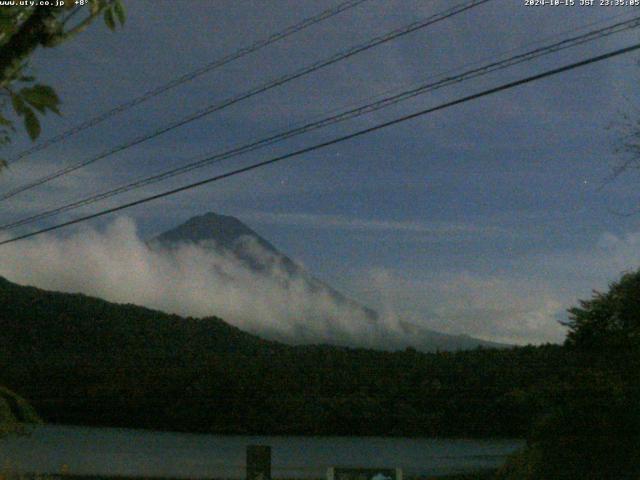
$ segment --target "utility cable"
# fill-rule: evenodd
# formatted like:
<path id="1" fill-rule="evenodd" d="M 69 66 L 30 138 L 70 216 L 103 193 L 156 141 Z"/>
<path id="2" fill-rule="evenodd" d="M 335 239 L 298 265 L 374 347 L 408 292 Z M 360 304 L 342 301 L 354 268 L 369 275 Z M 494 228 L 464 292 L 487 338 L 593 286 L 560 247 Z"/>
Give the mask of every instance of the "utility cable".
<path id="1" fill-rule="evenodd" d="M 185 83 L 265 47 L 288 37 L 309 27 L 355 7 L 369 0 L 349 0 L 289 27 L 260 40 L 180 76 L 158 87 L 70 128 L 63 132 L 25 150 L 8 160 L 9 165 L 36 152 L 41 151 L 74 135 L 128 110 L 180 85 Z M 76 7 L 65 20 L 65 23 L 82 8 Z"/>
<path id="2" fill-rule="evenodd" d="M 18 194 L 44 184 L 52 180 L 77 170 L 83 167 L 156 137 L 215 112 L 284 84 L 295 79 L 299 78 L 384 43 L 452 17 L 491 0 L 473 0 L 431 16 L 425 19 L 395 30 L 325 59 L 314 63 L 304 68 L 222 102 L 211 105 L 180 120 L 160 128 L 151 133 L 140 136 L 129 142 L 122 144 L 94 157 L 64 168 L 0 195 L 0 201 L 8 199 Z"/>
<path id="3" fill-rule="evenodd" d="M 417 87 L 350 110 L 309 123 L 304 124 L 298 127 L 212 156 L 208 155 L 194 162 L 150 176 L 142 178 L 110 190 L 9 223 L 0 225 L 0 230 L 8 230 L 103 200 L 117 195 L 171 178 L 211 164 L 265 147 L 292 137 L 367 114 L 437 89 L 491 73 L 550 54 L 640 26 L 640 16 L 635 18 L 542 47 L 476 68 L 454 76 L 450 76 L 433 83 L 424 84 Z"/>
<path id="4" fill-rule="evenodd" d="M 83 222 L 175 194 L 260 168 L 349 140 L 444 109 L 536 81 L 578 68 L 599 62 L 640 49 L 640 42 L 633 45 L 567 65 L 549 70 L 541 73 L 508 83 L 432 107 L 425 109 L 342 136 L 244 167 L 179 187 L 81 217 L 9 239 L 0 242 L 0 246 Z"/>

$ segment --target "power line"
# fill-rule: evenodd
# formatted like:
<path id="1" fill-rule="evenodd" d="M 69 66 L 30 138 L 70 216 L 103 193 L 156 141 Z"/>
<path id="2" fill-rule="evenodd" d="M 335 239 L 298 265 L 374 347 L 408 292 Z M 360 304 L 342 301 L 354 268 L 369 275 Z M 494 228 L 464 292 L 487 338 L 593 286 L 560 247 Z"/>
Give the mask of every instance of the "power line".
<path id="1" fill-rule="evenodd" d="M 65 131 L 21 152 L 9 160 L 8 164 L 14 163 L 31 154 L 45 149 L 88 128 L 96 126 L 104 121 L 147 101 L 182 84 L 190 81 L 204 74 L 212 71 L 247 55 L 288 37 L 307 28 L 355 7 L 369 0 L 349 0 L 299 22 L 252 44 L 237 50 L 227 55 L 189 72 L 139 96 L 73 127 Z M 76 7 L 64 21 L 65 23 L 82 8 Z"/>
<path id="2" fill-rule="evenodd" d="M 0 230 L 8 230 L 103 200 L 133 190 L 168 179 L 211 164 L 265 147 L 292 137 L 367 114 L 434 90 L 481 76 L 575 46 L 638 27 L 640 23 L 640 16 L 595 30 L 542 47 L 519 54 L 475 68 L 454 76 L 450 76 L 433 83 L 427 83 L 385 98 L 294 128 L 212 156 L 207 156 L 191 163 L 140 179 L 107 191 L 24 218 L 0 226 Z"/>
<path id="3" fill-rule="evenodd" d="M 442 104 L 399 117 L 395 119 L 317 144 L 247 166 L 186 185 L 107 209 L 85 216 L 2 241 L 0 241 L 0 245 L 11 243 L 82 222 L 175 194 L 184 191 L 250 171 L 346 141 L 441 110 L 529 83 L 621 55 L 640 49 L 640 42 L 631 46 L 557 68 L 545 71 L 545 72 L 514 81 Z"/>
<path id="4" fill-rule="evenodd" d="M 273 81 L 231 98 L 204 108 L 178 121 L 158 129 L 151 133 L 140 136 L 131 141 L 113 148 L 97 156 L 59 170 L 27 184 L 0 195 L 0 201 L 8 199 L 18 194 L 46 183 L 88 165 L 151 139 L 246 99 L 265 92 L 293 80 L 307 75 L 323 68 L 392 40 L 424 28 L 459 14 L 470 9 L 491 1 L 492 0 L 472 0 L 442 12 L 374 38 L 365 43 L 336 54 L 326 59 L 316 62 L 293 73 L 285 75 Z"/>

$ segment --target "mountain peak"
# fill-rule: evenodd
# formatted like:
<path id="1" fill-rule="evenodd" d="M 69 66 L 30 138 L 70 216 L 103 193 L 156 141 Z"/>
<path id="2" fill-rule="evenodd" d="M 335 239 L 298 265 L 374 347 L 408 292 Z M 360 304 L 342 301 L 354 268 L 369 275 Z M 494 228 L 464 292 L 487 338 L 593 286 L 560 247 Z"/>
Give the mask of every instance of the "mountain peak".
<path id="1" fill-rule="evenodd" d="M 238 242 L 247 237 L 254 239 L 262 247 L 271 252 L 277 252 L 276 248 L 257 233 L 235 217 L 211 212 L 192 217 L 182 224 L 155 237 L 150 243 L 169 247 L 187 243 L 199 243 L 205 241 L 213 241 L 221 248 L 233 251 L 238 246 Z"/>
<path id="2" fill-rule="evenodd" d="M 299 325 L 300 335 L 304 334 L 306 322 L 320 322 L 327 325 L 339 324 L 345 318 L 338 318 L 336 312 L 348 312 L 356 318 L 366 322 L 368 330 L 372 332 L 381 331 L 381 317 L 377 312 L 347 297 L 329 285 L 300 267 L 261 236 L 237 218 L 212 212 L 190 218 L 182 224 L 154 238 L 149 243 L 152 248 L 167 249 L 171 250 L 181 245 L 199 244 L 207 250 L 233 255 L 252 272 L 268 276 L 276 272 L 278 281 L 282 281 L 282 288 L 289 288 L 290 280 L 296 280 L 298 285 L 303 285 L 306 291 L 316 296 L 317 302 L 312 305 L 328 303 L 331 307 L 307 314 Z M 479 345 L 490 346 L 499 346 L 472 337 L 447 335 L 401 320 L 401 329 L 413 339 L 412 343 L 419 348 L 426 350 L 454 350 L 475 347 Z M 286 336 L 281 338 L 276 335 L 273 339 L 288 341 Z M 256 276 L 256 283 L 266 278 Z M 265 251 L 255 248 L 256 244 Z M 302 335 L 298 340 L 305 341 Z M 387 342 L 393 341 L 389 336 Z"/>
<path id="3" fill-rule="evenodd" d="M 214 212 L 208 212 L 203 214 L 192 217 L 184 223 L 190 224 L 211 223 L 209 224 L 226 223 L 230 223 L 243 224 L 240 220 L 235 217 L 228 215 L 219 214 Z"/>

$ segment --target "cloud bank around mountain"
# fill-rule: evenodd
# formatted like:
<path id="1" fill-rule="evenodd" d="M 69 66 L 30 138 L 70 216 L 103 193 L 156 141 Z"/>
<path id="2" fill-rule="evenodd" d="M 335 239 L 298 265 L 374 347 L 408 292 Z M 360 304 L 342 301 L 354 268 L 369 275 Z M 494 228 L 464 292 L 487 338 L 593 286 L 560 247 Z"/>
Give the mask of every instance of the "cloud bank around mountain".
<path id="1" fill-rule="evenodd" d="M 362 310 L 338 303 L 325 291 L 312 291 L 304 279 L 290 275 L 278 263 L 264 261 L 272 267 L 267 272 L 254 272 L 233 255 L 206 249 L 197 245 L 184 245 L 172 251 L 151 250 L 137 234 L 135 225 L 130 219 L 120 218 L 101 232 L 87 228 L 78 233 L 63 239 L 44 237 L 5 246 L 0 274 L 15 282 L 63 292 L 79 292 L 119 303 L 132 303 L 186 316 L 202 317 L 215 315 L 242 329 L 261 335 L 297 343 L 332 343 L 383 347 L 384 342 L 393 338 L 399 343 L 401 334 L 388 316 L 383 325 L 373 326 Z M 251 247 L 254 255 L 272 256 L 256 244 Z"/>
<path id="2" fill-rule="evenodd" d="M 216 315 L 238 327 L 259 335 L 296 343 L 330 343 L 390 348 L 413 344 L 414 339 L 400 327 L 399 320 L 407 320 L 424 327 L 452 334 L 466 334 L 490 340 L 517 343 L 562 341 L 564 329 L 557 321 L 566 317 L 565 311 L 579 299 L 589 297 L 592 288 L 603 289 L 623 271 L 640 264 L 640 233 L 619 236 L 604 234 L 590 250 L 533 256 L 521 259 L 518 271 L 489 274 L 466 272 L 425 273 L 421 276 L 374 266 L 366 271 L 357 272 L 345 282 L 356 297 L 381 312 L 380 322 L 374 326 L 361 309 L 338 302 L 326 292 L 310 289 L 305 279 L 292 276 L 276 262 L 265 272 L 254 272 L 234 256 L 193 245 L 184 245 L 170 252 L 149 249 L 137 232 L 135 223 L 127 218 L 119 218 L 100 231 L 87 227 L 63 238 L 46 236 L 3 246 L 0 275 L 18 283 L 65 292 L 78 292 L 122 303 L 132 303 L 186 316 L 202 317 Z M 273 255 L 254 245 L 254 255 Z"/>

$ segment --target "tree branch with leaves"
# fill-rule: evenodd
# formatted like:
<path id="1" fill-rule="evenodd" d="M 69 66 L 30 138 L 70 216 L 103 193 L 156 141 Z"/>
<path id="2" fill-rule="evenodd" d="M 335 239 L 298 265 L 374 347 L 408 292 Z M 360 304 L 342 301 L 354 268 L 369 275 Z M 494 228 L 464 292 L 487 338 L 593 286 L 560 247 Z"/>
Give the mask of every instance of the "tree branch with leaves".
<path id="1" fill-rule="evenodd" d="M 34 77 L 27 74 L 30 56 L 39 48 L 53 48 L 73 38 L 87 29 L 97 17 L 102 16 L 107 27 L 112 30 L 125 23 L 125 11 L 122 0 L 89 0 L 83 5 L 77 6 L 71 1 L 67 7 L 39 6 L 8 6 L 0 7 L 0 147 L 9 144 L 13 135 L 17 133 L 15 122 L 16 117 L 22 120 L 25 129 L 31 140 L 37 139 L 41 132 L 39 116 L 52 112 L 60 115 L 60 99 L 52 87 L 38 83 Z M 80 12 L 87 12 L 82 20 L 71 26 L 73 17 Z M 0 157 L 0 168 L 6 165 L 6 161 Z"/>

